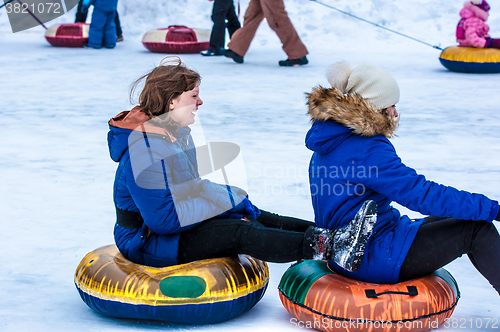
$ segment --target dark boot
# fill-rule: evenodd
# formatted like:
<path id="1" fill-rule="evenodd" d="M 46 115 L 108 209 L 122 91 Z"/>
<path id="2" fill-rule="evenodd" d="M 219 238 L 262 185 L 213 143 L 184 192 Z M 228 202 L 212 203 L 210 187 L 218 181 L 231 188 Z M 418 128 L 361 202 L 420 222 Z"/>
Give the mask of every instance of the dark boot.
<path id="1" fill-rule="evenodd" d="M 290 59 L 279 61 L 279 66 L 297 66 L 309 64 L 306 56 L 304 56 L 304 57 L 296 59 Z"/>
<path id="2" fill-rule="evenodd" d="M 201 52 L 201 55 L 206 56 L 222 56 L 222 55 L 219 51 L 214 49 L 214 48 L 209 47 L 207 50 Z"/>
<path id="3" fill-rule="evenodd" d="M 353 272 L 357 270 L 361 264 L 364 254 L 366 244 L 373 231 L 377 218 L 377 204 L 373 201 L 366 201 L 357 213 L 354 219 L 347 225 L 342 228 L 334 230 L 323 229 L 312 226 L 307 229 L 304 244 L 304 255 L 306 259 L 332 260 L 337 264 L 348 271 Z"/>
<path id="4" fill-rule="evenodd" d="M 244 61 L 244 60 L 243 56 L 240 55 L 229 49 L 227 49 L 221 48 L 220 51 L 221 54 L 228 58 L 234 59 L 233 60 L 234 62 L 239 63 L 243 63 Z"/>

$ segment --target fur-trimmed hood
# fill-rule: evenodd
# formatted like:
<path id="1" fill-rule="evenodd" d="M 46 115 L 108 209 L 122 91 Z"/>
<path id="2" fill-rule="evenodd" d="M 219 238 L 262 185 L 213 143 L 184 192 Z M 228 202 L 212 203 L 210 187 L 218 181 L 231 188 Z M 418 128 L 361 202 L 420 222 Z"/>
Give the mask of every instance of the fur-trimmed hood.
<path id="1" fill-rule="evenodd" d="M 335 88 L 325 88 L 320 86 L 315 88 L 312 92 L 307 94 L 307 104 L 309 108 L 308 112 L 312 122 L 319 121 L 326 121 L 330 120 L 335 122 L 350 129 L 356 134 L 364 136 L 370 136 L 381 135 L 390 138 L 394 136 L 394 133 L 398 126 L 399 119 L 396 120 L 384 112 L 376 109 L 368 102 L 358 95 L 345 95 Z"/>
<path id="2" fill-rule="evenodd" d="M 373 137 L 379 135 L 388 138 L 392 137 L 398 125 L 398 120 L 395 120 L 388 115 L 376 109 L 368 102 L 358 95 L 345 95 L 335 88 L 331 88 L 315 87 L 311 93 L 307 94 L 307 103 L 309 107 L 309 114 L 313 123 L 312 127 L 307 134 L 305 142 L 307 147 L 311 150 L 323 154 L 327 154 L 331 152 L 345 140 L 353 135 L 359 135 L 369 137 Z"/>

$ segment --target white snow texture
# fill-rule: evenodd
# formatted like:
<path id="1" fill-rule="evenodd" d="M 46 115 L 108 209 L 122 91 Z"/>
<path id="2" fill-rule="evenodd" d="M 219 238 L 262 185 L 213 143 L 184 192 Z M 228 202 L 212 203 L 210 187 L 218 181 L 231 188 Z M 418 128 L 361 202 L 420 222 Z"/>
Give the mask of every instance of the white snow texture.
<path id="1" fill-rule="evenodd" d="M 175 331 L 300 331 L 281 304 L 276 287 L 289 264 L 270 264 L 270 283 L 264 298 L 248 313 L 221 324 L 194 326 L 110 318 L 94 312 L 81 301 L 73 281 L 75 269 L 84 255 L 98 247 L 112 243 L 115 214 L 112 198 L 112 189 L 116 165 L 109 157 L 106 139 L 109 118 L 133 106 L 128 100 L 131 83 L 157 65 L 166 54 L 149 53 L 140 42 L 147 31 L 176 24 L 211 30 L 211 2 L 204 0 L 134 1 L 120 0 L 118 8 L 125 38 L 115 49 L 77 49 L 52 47 L 46 42 L 42 26 L 12 34 L 5 8 L 0 10 L 0 93 L 2 104 L 0 112 L 0 212 L 2 223 L 0 241 L 0 331 Z M 401 114 L 400 128 L 392 141 L 404 163 L 437 182 L 500 199 L 500 74 L 465 74 L 449 72 L 439 62 L 439 50 L 348 16 L 315 2 L 304 0 L 285 0 L 287 12 L 309 52 L 309 65 L 283 69 L 277 62 L 286 58 L 278 38 L 265 22 L 261 24 L 242 65 L 222 57 L 203 57 L 198 54 L 180 55 L 187 65 L 200 72 L 202 79 L 200 96 L 204 102 L 197 117 L 207 141 L 233 142 L 240 146 L 245 163 L 250 200 L 262 209 L 312 220 L 314 216 L 309 193 L 307 168 L 311 152 L 304 145 L 305 134 L 311 125 L 306 110 L 304 93 L 318 85 L 329 86 L 324 73 L 330 65 L 344 59 L 352 66 L 365 62 L 383 66 L 397 81 L 402 92 L 397 111 Z M 454 32 L 463 1 L 397 0 L 321 0 L 327 4 L 433 45 L 455 46 Z M 440 331 L 498 331 L 500 327 L 500 297 L 464 256 L 445 266 L 458 281 L 462 296 L 452 317 L 455 321 Z M 500 38 L 500 1 L 490 0 L 490 36 Z M 74 22 L 74 10 L 46 25 Z M 250 0 L 241 0 L 241 20 Z M 412 218 L 420 215 L 394 204 Z"/>

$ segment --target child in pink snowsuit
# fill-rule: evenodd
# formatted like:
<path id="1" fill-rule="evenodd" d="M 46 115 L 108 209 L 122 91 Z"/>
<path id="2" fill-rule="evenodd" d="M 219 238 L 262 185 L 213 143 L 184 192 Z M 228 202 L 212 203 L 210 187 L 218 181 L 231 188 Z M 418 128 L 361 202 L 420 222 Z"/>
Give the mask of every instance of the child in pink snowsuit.
<path id="1" fill-rule="evenodd" d="M 457 41 L 460 46 L 482 48 L 500 48 L 500 39 L 493 39 L 488 34 L 489 26 L 485 23 L 489 15 L 490 5 L 484 0 L 474 0 L 465 2 L 463 9 L 460 12 L 461 19 L 457 25 L 456 34 Z"/>

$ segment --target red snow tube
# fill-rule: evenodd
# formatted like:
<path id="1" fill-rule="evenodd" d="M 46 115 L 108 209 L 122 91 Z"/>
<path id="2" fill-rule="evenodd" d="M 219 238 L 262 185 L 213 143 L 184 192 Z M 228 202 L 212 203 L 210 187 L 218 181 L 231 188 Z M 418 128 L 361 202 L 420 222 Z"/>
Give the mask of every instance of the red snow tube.
<path id="1" fill-rule="evenodd" d="M 208 30 L 194 29 L 183 26 L 172 25 L 167 28 L 163 28 L 149 31 L 144 36 L 142 42 L 143 44 L 149 51 L 157 53 L 198 53 L 209 48 L 209 37 L 210 33 Z"/>
<path id="2" fill-rule="evenodd" d="M 75 23 L 71 24 L 58 24 L 51 27 L 46 31 L 45 37 L 49 43 L 53 46 L 60 47 L 82 47 L 86 44 L 88 40 L 89 28 L 89 24 L 83 23 Z"/>

